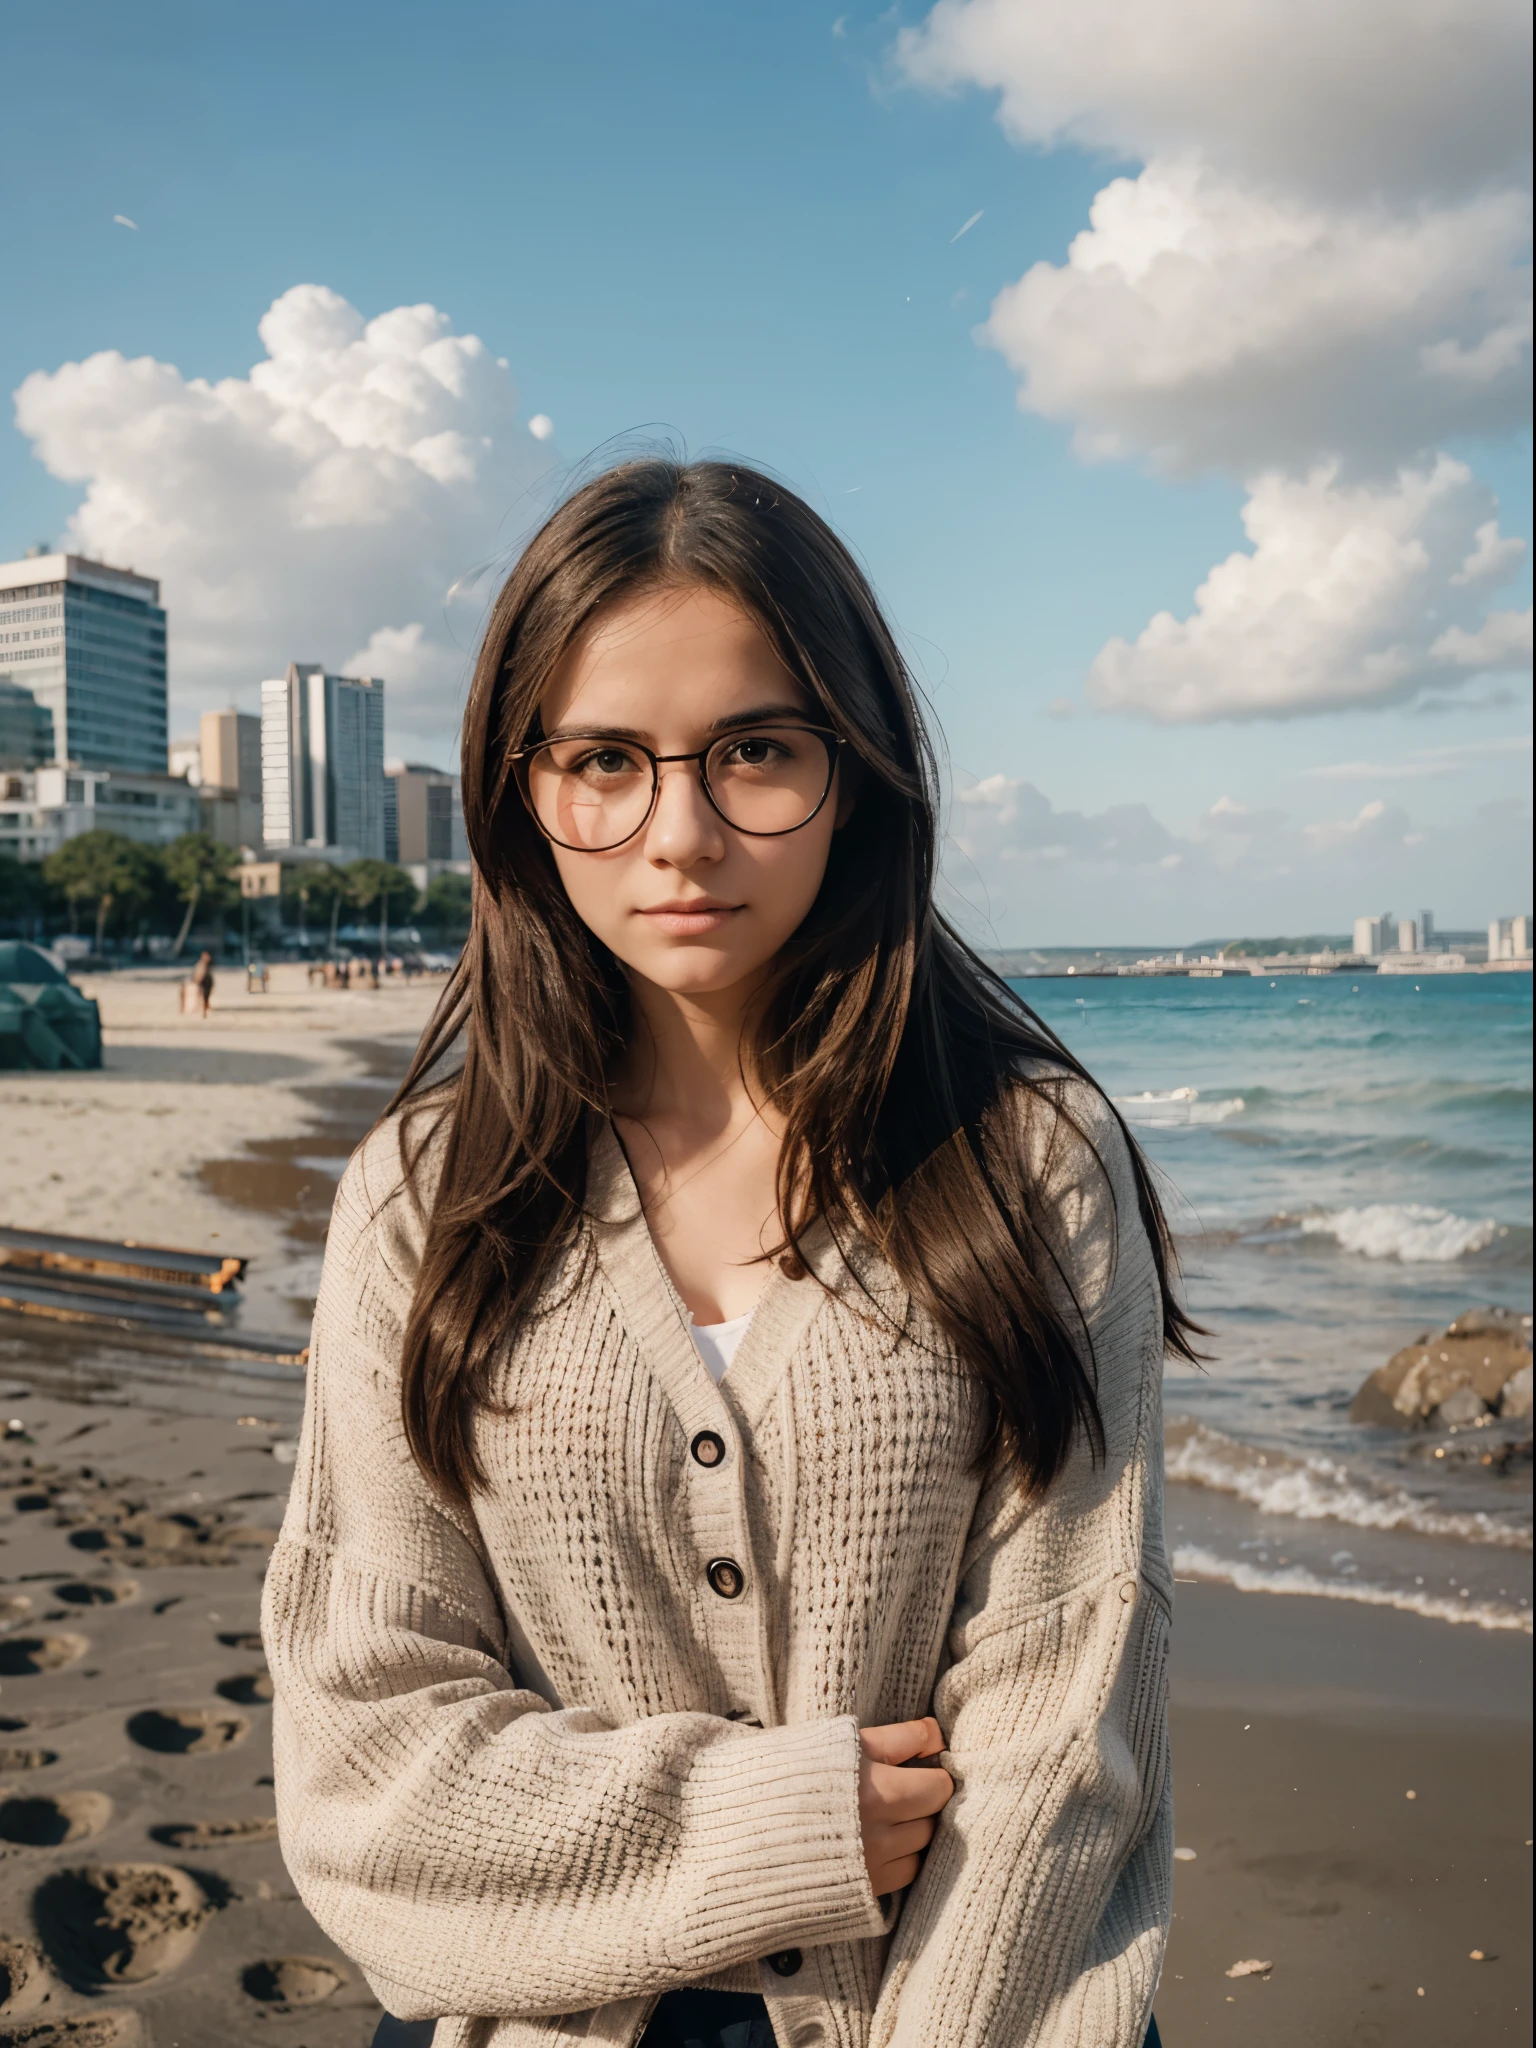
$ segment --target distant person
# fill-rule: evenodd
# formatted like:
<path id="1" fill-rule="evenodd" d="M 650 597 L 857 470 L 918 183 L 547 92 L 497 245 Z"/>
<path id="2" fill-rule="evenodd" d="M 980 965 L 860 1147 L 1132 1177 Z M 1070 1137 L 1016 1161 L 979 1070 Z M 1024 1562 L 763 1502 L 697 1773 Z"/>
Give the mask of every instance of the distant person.
<path id="1" fill-rule="evenodd" d="M 1118 1114 L 1076 1060 L 951 930 L 932 898 L 939 834 L 933 753 L 903 659 L 861 570 L 820 517 L 782 486 L 739 465 L 638 460 L 587 483 L 534 536 L 491 611 L 463 730 L 465 825 L 479 876 L 470 939 L 398 1096 L 341 1181 L 324 1259 L 298 1467 L 265 1592 L 281 1846 L 305 1903 L 393 2013 L 378 2042 L 545 2040 L 747 2048 L 802 2042 L 1011 2048 L 1027 2039 L 1142 2048 L 1171 1912 L 1173 1833 L 1164 1690 L 1172 1587 L 1161 1522 L 1162 1358 L 1192 1351 L 1154 1185 Z"/>
<path id="2" fill-rule="evenodd" d="M 212 953 L 204 949 L 200 954 L 188 982 L 193 991 L 199 1014 L 203 1020 L 208 1020 L 215 981 Z"/>

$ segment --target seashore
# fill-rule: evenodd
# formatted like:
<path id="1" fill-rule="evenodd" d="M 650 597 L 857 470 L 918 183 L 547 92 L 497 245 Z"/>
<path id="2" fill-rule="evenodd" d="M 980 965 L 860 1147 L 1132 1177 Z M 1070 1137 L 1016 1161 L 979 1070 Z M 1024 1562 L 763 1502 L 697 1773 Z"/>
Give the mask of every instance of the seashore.
<path id="1" fill-rule="evenodd" d="M 378 2007 L 293 1894 L 273 1836 L 268 1688 L 255 1629 L 265 1551 L 281 1517 L 302 1398 L 302 1374 L 263 1375 L 236 1361 L 170 1359 L 107 1334 L 7 1321 L 0 1349 L 0 1913 L 0 2045 L 169 2048 L 213 2039 L 363 2048 Z M 1258 2048 L 1304 2040 L 1321 2048 L 1520 2039 L 1529 2033 L 1530 1638 L 1322 1598 L 1181 1584 L 1171 1680 L 1179 1846 L 1175 1926 L 1157 2012 L 1165 2039 Z M 253 1328 L 301 1329 L 313 1291 L 330 1192 L 350 1147 L 382 1102 L 437 992 L 435 983 L 343 992 L 310 989 L 301 969 L 278 968 L 264 997 L 223 976 L 209 1024 L 175 1015 L 175 985 L 160 978 L 102 978 L 105 1070 L 0 1078 L 0 1222 L 230 1250 L 250 1258 L 244 1317 Z M 1170 1525 L 1197 1506 L 1191 1489 L 1172 1486 Z"/>

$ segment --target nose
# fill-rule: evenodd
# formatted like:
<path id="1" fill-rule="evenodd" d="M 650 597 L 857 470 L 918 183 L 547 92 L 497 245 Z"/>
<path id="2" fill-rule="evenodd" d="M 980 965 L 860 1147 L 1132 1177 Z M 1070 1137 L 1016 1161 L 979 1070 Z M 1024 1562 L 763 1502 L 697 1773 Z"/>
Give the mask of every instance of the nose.
<path id="1" fill-rule="evenodd" d="M 705 793 L 696 763 L 681 761 L 659 766 L 656 802 L 645 834 L 645 854 L 655 864 L 687 869 L 699 863 L 721 859 L 725 850 L 723 825 Z"/>

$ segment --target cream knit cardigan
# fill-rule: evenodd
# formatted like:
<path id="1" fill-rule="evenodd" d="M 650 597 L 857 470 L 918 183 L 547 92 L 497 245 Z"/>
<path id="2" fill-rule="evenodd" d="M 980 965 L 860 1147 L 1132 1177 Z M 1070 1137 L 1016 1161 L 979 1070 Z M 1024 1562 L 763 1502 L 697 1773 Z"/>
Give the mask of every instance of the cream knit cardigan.
<path id="1" fill-rule="evenodd" d="M 424 1228 L 402 1181 L 398 1127 L 381 1125 L 353 1159 L 337 1195 L 314 1328 L 308 1404 L 287 1516 L 267 1581 L 263 1623 L 275 1684 L 276 1787 L 282 1849 L 305 1903 L 397 2017 L 441 2017 L 434 2048 L 635 2043 L 661 1991 L 699 1983 L 762 1992 L 781 2048 L 1141 2048 L 1170 1915 L 1172 1828 L 1164 1701 L 1171 1590 L 1161 1531 L 1160 1296 L 1121 1133 L 1093 1090 L 1057 1075 L 1047 1081 L 1069 1116 L 1027 1097 L 1022 1128 L 1062 1258 L 1090 1317 L 1108 1460 L 1096 1467 L 1083 1445 L 1043 1497 L 1026 1499 L 1006 1472 L 976 1469 L 985 1415 L 974 1386 L 873 1260 L 859 1260 L 880 1311 L 821 1232 L 806 1280 L 775 1275 L 720 1386 L 698 1357 L 611 1129 L 593 1124 L 587 1225 L 533 1317 L 508 1346 L 501 1412 L 478 1425 L 489 1486 L 467 1514 L 443 1500 L 409 1456 L 399 1416 L 399 1354 Z M 894 1901 L 872 1896 L 859 1838 L 857 1728 L 934 1712 L 956 1786 L 915 1885 Z M 744 1589 L 723 1598 L 706 1568 L 734 1560 Z M 726 1446 L 712 1465 L 689 1450 L 702 1431 Z"/>

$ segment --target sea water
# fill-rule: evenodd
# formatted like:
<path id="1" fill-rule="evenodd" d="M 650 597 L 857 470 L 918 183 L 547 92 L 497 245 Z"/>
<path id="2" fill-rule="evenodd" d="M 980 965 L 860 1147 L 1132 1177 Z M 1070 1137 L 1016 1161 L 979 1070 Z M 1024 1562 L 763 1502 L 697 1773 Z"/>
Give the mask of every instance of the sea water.
<path id="1" fill-rule="evenodd" d="M 1169 1525 L 1176 1575 L 1395 1606 L 1491 1628 L 1531 1628 L 1530 1460 L 1484 1464 L 1509 1430 L 1400 1432 L 1351 1424 L 1348 1407 L 1365 1376 L 1400 1347 L 1474 1306 L 1531 1311 L 1531 975 L 1475 975 L 1065 979 L 1013 984 L 1117 1102 L 1161 1177 L 1182 1260 L 1187 1304 L 1210 1332 L 1202 1371 L 1172 1363 L 1165 1382 Z"/>

